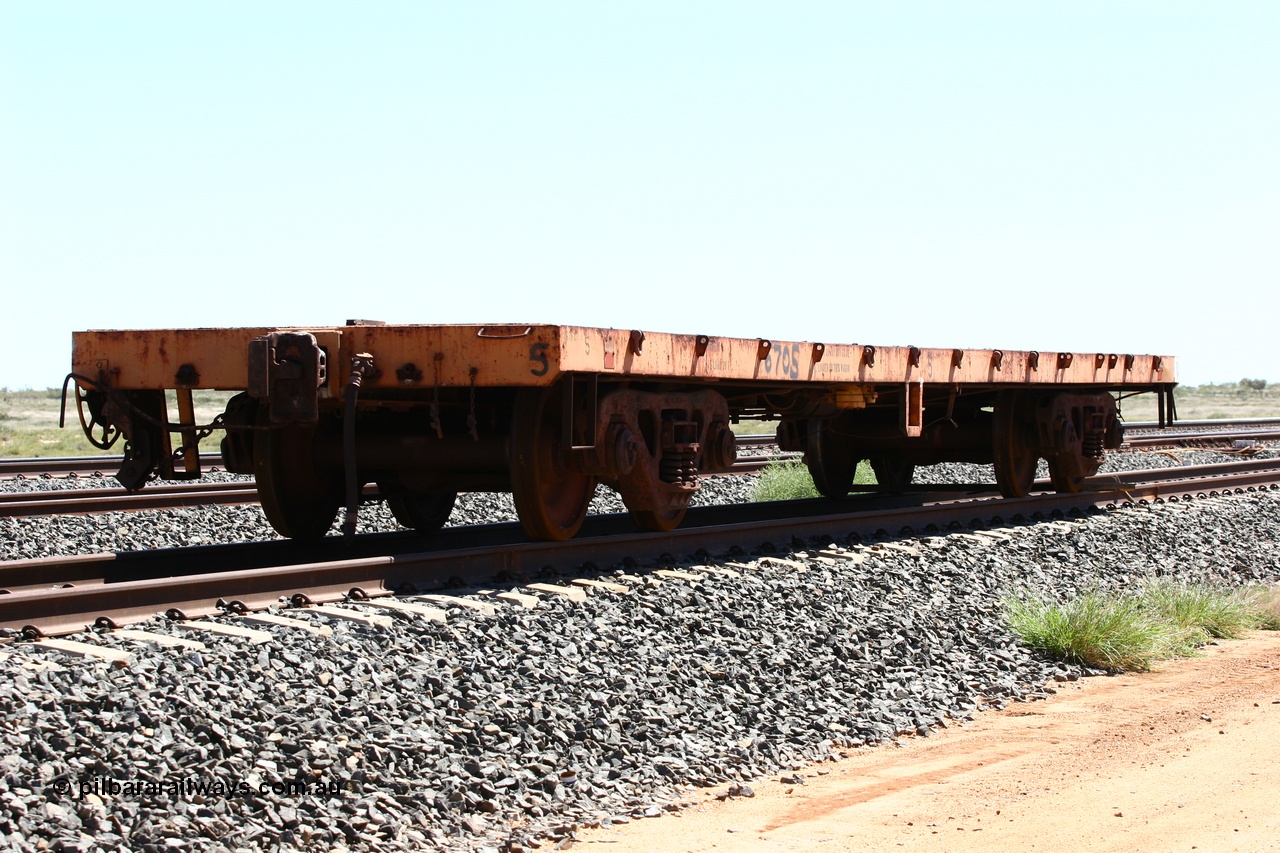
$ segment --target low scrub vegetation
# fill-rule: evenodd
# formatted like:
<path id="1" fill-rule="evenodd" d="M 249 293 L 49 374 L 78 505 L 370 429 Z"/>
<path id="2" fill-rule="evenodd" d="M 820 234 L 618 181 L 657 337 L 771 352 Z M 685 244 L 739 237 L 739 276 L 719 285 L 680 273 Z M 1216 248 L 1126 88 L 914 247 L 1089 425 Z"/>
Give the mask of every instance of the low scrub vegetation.
<path id="1" fill-rule="evenodd" d="M 1147 671 L 1158 661 L 1194 655 L 1197 648 L 1215 638 L 1236 638 L 1251 629 L 1280 629 L 1280 586 L 1254 586 L 1236 590 L 1157 579 L 1136 593 L 1126 594 L 1090 590 L 1062 603 L 1028 592 L 1007 596 L 1004 605 L 1007 622 L 1025 645 L 1065 662 L 1102 669 Z"/>
<path id="2" fill-rule="evenodd" d="M 1210 638 L 1237 638 L 1258 624 L 1259 619 L 1247 597 L 1238 591 L 1228 591 L 1162 579 L 1148 585 L 1142 595 L 1141 602 L 1157 618 L 1183 631 L 1191 632 L 1196 640 L 1202 642 Z"/>
<path id="3" fill-rule="evenodd" d="M 122 446 L 112 451 L 103 451 L 92 446 L 81 434 L 77 423 L 75 431 L 70 429 L 61 431 L 56 428 L 44 430 L 26 429 L 8 429 L 0 428 L 0 456 L 14 458 L 100 455 L 111 452 L 119 452 Z"/>
<path id="4" fill-rule="evenodd" d="M 1272 417 L 1280 415 L 1280 383 L 1257 379 L 1244 378 L 1237 382 L 1212 383 L 1196 386 L 1180 385 L 1175 390 L 1176 411 L 1180 419 Z M 1123 402 L 1123 412 L 1127 421 L 1154 420 L 1157 414 L 1157 401 L 1154 394 L 1140 394 Z"/>
<path id="5" fill-rule="evenodd" d="M 1242 593 L 1258 620 L 1256 627 L 1265 630 L 1280 630 L 1280 585 L 1256 585 L 1246 588 Z"/>
<path id="6" fill-rule="evenodd" d="M 73 394 L 69 395 L 66 414 L 66 429 L 59 429 L 58 425 L 61 400 L 61 388 L 14 391 L 0 388 L 0 457 L 38 457 L 92 455 L 123 452 L 123 442 L 106 452 L 95 447 L 82 435 Z M 226 392 L 197 391 L 194 396 L 197 419 L 200 423 L 206 423 L 222 411 L 230 394 Z M 206 442 L 205 450 L 216 450 L 217 438 Z M 176 403 L 170 400 L 170 418 L 176 420 Z"/>

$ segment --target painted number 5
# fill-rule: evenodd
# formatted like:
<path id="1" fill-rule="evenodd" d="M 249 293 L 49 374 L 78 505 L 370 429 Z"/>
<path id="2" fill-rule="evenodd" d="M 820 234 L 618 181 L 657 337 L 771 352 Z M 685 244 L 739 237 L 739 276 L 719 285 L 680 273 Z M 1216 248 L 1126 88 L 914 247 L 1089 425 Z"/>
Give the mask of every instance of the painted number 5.
<path id="1" fill-rule="evenodd" d="M 530 368 L 530 373 L 535 376 L 542 376 L 546 375 L 549 369 L 549 363 L 547 355 L 548 343 L 535 343 L 530 346 L 529 358 L 536 366 Z"/>

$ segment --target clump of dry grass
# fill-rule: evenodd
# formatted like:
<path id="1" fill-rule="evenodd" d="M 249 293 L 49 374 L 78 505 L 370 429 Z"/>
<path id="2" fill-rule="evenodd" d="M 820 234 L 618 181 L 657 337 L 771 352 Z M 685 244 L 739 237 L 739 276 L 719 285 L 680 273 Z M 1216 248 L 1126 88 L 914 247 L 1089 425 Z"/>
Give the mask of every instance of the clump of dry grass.
<path id="1" fill-rule="evenodd" d="M 1007 622 L 1024 644 L 1065 662 L 1110 670 L 1148 670 L 1158 661 L 1194 655 L 1197 648 L 1215 638 L 1235 638 L 1254 628 L 1280 630 L 1280 586 L 1259 585 L 1233 589 L 1163 580 L 1153 581 L 1136 593 L 1117 593 L 1092 590 L 1060 603 L 1028 592 L 1008 596 L 1003 603 Z"/>
<path id="2" fill-rule="evenodd" d="M 1241 593 L 1247 602 L 1255 618 L 1255 623 L 1253 627 L 1265 630 L 1280 630 L 1280 584 L 1273 584 L 1269 585 L 1259 584 L 1243 588 Z"/>

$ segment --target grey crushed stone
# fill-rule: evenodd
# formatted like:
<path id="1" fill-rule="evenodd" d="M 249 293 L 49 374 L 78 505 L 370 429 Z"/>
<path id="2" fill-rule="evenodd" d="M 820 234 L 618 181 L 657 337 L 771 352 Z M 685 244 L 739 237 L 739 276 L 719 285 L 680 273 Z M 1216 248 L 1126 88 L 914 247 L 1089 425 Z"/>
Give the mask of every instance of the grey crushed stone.
<path id="1" fill-rule="evenodd" d="M 26 518 L 0 518 L 0 561 L 115 551 L 127 551 L 278 539 L 258 505 L 245 505 L 116 512 L 77 516 L 45 516 Z M 511 495 L 503 493 L 468 493 L 460 495 L 447 526 L 517 521 Z M 697 506 L 749 501 L 755 477 L 705 477 L 691 504 Z M 82 477 L 0 481 L 0 491 L 29 491 L 42 485 L 52 489 L 83 488 L 120 488 L 114 479 L 91 479 Z M 382 501 L 362 505 L 357 533 L 402 530 Z M 625 512 L 625 508 L 615 492 L 601 485 L 588 511 L 594 514 Z M 217 481 L 252 479 L 215 473 L 206 478 Z M 329 535 L 340 536 L 341 513 Z"/>
<path id="2" fill-rule="evenodd" d="M 397 617 L 385 631 L 334 622 L 330 639 L 274 628 L 275 643 L 253 647 L 211 637 L 201 654 L 101 639 L 134 654 L 130 668 L 57 659 L 66 669 L 36 673 L 0 661 L 0 841 L 18 850 L 56 849 L 211 850 L 227 847 L 380 850 L 436 848 L 465 850 L 550 848 L 580 826 L 639 819 L 676 809 L 691 787 L 710 786 L 749 797 L 751 779 L 800 769 L 850 749 L 926 733 L 985 707 L 1045 697 L 1055 681 L 1091 674 L 1039 659 L 1018 646 L 1000 620 L 1000 597 L 1015 586 L 1063 596 L 1090 587 L 1121 590 L 1158 574 L 1209 582 L 1275 581 L 1280 574 L 1280 493 L 1265 492 L 1098 515 L 1066 536 L 1040 527 L 991 546 L 954 536 L 918 555 L 878 551 L 862 565 L 833 567 L 786 549 L 778 555 L 805 560 L 808 572 L 759 567 L 735 578 L 664 582 L 627 596 L 593 594 L 584 605 L 551 598 L 537 611 L 505 606 L 494 618 L 451 608 L 446 625 Z M 153 782 L 244 781 L 247 787 L 231 797 L 164 793 L 80 795 L 79 785 L 104 778 Z M 260 793 L 258 788 L 301 780 L 337 787 L 335 792 Z M 157 619 L 143 628 L 177 633 Z"/>
<path id="3" fill-rule="evenodd" d="M 267 540 L 279 538 L 256 505 L 119 512 L 82 516 L 0 518 L 0 561 L 66 555 Z M 1231 461 L 1240 457 L 1204 450 L 1110 454 L 1101 470 L 1107 472 Z M 471 493 L 460 495 L 448 526 L 517 520 L 509 493 Z M 755 475 L 706 477 L 690 504 L 697 506 L 750 501 Z M 913 482 L 921 484 L 942 483 L 994 483 L 993 466 L 961 463 L 917 467 Z M 71 477 L 0 479 L 0 492 L 89 488 L 120 488 L 113 478 Z M 383 502 L 362 505 L 358 533 L 401 529 Z M 602 485 L 588 510 L 594 514 L 626 511 L 616 493 Z M 253 478 L 213 471 L 204 478 L 215 482 L 246 481 Z M 1274 458 L 1280 450 L 1272 448 L 1253 458 Z M 1048 477 L 1047 467 L 1041 459 L 1037 476 Z M 339 520 L 330 535 L 340 535 Z"/>

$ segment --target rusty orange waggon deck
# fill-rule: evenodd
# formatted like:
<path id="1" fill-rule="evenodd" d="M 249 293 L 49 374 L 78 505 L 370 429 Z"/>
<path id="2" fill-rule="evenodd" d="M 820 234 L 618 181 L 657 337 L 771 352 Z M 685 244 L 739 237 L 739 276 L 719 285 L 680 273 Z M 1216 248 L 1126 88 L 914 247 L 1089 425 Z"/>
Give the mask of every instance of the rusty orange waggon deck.
<path id="1" fill-rule="evenodd" d="M 641 529 L 662 531 L 679 524 L 701 473 L 726 470 L 737 455 L 732 425 L 744 420 L 776 420 L 780 446 L 801 452 L 820 492 L 835 500 L 848 496 L 858 462 L 868 460 L 883 488 L 908 489 L 916 465 L 948 461 L 992 462 L 1000 491 L 1014 497 L 1030 490 L 1037 459 L 1047 459 L 1055 489 L 1077 490 L 1121 437 L 1117 398 L 1156 392 L 1162 420 L 1172 417 L 1173 357 L 1113 352 L 1029 351 L 806 342 L 540 324 L 400 325 L 350 320 L 346 326 L 85 331 L 73 334 L 72 370 L 85 431 L 101 446 L 126 438 L 126 458 L 118 479 L 133 490 L 153 477 L 198 476 L 200 440 L 217 430 L 228 470 L 255 474 L 266 515 L 283 535 L 309 539 L 326 534 L 344 503 L 346 531 L 353 528 L 359 487 L 374 482 L 401 523 L 427 533 L 445 523 L 458 490 L 512 491 L 525 530 L 536 538 L 557 539 L 574 535 L 599 482 L 616 489 Z M 193 389 L 237 390 L 223 415 L 208 426 L 194 423 Z"/>
<path id="2" fill-rule="evenodd" d="M 685 335 L 554 325 L 360 325 L 304 328 L 330 356 L 329 391 L 339 396 L 352 355 L 368 352 L 382 371 L 372 384 L 377 387 L 411 387 L 424 385 L 547 386 L 563 373 L 598 373 L 605 376 L 798 382 L 1054 384 L 1147 385 L 1174 382 L 1174 360 L 1170 357 L 1108 353 L 1065 353 L 819 343 Z M 247 386 L 246 351 L 251 340 L 290 329 L 254 328 L 198 329 L 86 331 L 73 334 L 73 372 L 92 377 L 105 369 L 119 388 L 199 388 L 243 391 Z M 179 382 L 179 370 L 186 364 L 194 373 Z"/>

